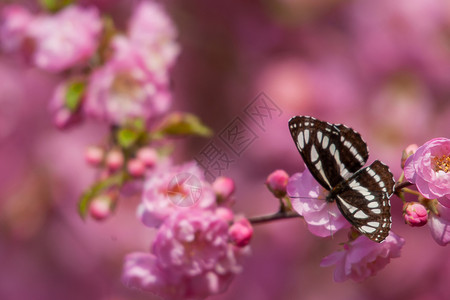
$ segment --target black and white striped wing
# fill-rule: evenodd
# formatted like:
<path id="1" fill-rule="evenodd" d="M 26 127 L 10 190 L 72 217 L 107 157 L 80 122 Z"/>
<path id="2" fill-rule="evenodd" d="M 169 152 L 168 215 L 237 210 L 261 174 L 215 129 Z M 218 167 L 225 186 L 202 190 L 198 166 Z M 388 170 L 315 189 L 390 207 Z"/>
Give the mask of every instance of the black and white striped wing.
<path id="1" fill-rule="evenodd" d="M 293 139 L 307 167 L 316 180 L 326 189 L 330 190 L 338 184 L 349 177 L 366 163 L 368 156 L 367 146 L 358 133 L 352 129 L 340 124 L 336 125 L 318 120 L 312 117 L 304 116 L 297 116 L 290 119 L 289 124 L 289 128 Z"/>
<path id="2" fill-rule="evenodd" d="M 375 242 L 381 242 L 388 236 L 391 225 L 390 203 L 389 199 L 394 191 L 394 186 L 395 182 L 392 174 L 387 166 L 377 160 L 369 166 L 358 171 L 346 181 L 336 186 L 331 192 L 332 197 L 334 197 L 341 212 L 348 221 L 359 231 Z"/>

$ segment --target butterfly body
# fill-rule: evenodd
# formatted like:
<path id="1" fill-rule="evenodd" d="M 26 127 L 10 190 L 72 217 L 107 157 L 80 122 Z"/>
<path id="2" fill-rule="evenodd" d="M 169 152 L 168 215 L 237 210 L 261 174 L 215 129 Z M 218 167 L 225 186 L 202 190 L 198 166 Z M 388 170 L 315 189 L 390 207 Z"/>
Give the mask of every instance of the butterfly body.
<path id="1" fill-rule="evenodd" d="M 336 202 L 339 209 L 345 218 L 359 231 L 374 241 L 381 242 L 388 236 L 391 225 L 390 206 L 389 198 L 393 193 L 395 183 L 392 174 L 387 166 L 377 160 L 367 167 L 363 168 L 368 158 L 368 149 L 360 134 L 345 125 L 328 123 L 306 116 L 295 116 L 289 122 L 290 132 L 307 167 L 315 179 L 329 192 L 326 198 L 326 202 Z"/>

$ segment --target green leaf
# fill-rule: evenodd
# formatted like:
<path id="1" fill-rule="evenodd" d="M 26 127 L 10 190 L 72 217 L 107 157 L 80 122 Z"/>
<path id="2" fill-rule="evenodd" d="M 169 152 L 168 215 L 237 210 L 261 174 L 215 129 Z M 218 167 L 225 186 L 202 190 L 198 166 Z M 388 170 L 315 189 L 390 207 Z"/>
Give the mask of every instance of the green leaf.
<path id="1" fill-rule="evenodd" d="M 127 174 L 123 172 L 120 172 L 96 183 L 80 197 L 78 204 L 78 212 L 81 218 L 85 220 L 89 207 L 89 206 L 93 199 L 105 190 L 109 189 L 115 186 L 119 187 L 121 185 L 128 179 Z"/>
<path id="2" fill-rule="evenodd" d="M 51 12 L 56 12 L 73 3 L 75 1 L 73 0 L 40 0 L 40 3 L 43 9 L 44 9 Z"/>
<path id="3" fill-rule="evenodd" d="M 210 137 L 212 134 L 212 130 L 201 122 L 199 118 L 193 114 L 176 112 L 169 115 L 164 121 L 159 131 L 161 133 L 166 135 L 179 136 L 195 135 L 205 137 Z"/>
<path id="4" fill-rule="evenodd" d="M 65 106 L 72 112 L 76 111 L 79 108 L 83 94 L 84 94 L 85 87 L 85 83 L 80 81 L 72 81 L 74 82 L 69 83 L 67 87 L 65 98 Z"/>
<path id="5" fill-rule="evenodd" d="M 135 144 L 138 139 L 140 135 L 140 133 L 132 129 L 128 128 L 121 128 L 121 129 L 117 131 L 117 140 L 119 144 L 122 148 L 129 148 Z"/>

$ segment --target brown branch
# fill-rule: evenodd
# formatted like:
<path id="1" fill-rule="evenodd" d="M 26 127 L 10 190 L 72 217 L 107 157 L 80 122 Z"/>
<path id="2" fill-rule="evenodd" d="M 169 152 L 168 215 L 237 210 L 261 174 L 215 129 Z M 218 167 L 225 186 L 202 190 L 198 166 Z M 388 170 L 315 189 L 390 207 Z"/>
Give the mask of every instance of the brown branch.
<path id="1" fill-rule="evenodd" d="M 299 214 L 293 211 L 279 211 L 279 212 L 269 215 L 260 216 L 247 219 L 249 220 L 251 224 L 255 224 L 264 223 L 276 220 L 292 218 L 301 217 Z"/>
<path id="2" fill-rule="evenodd" d="M 400 190 L 406 187 L 413 185 L 413 184 L 407 181 L 403 181 L 405 182 L 397 183 L 394 188 L 394 192 L 396 193 L 400 192 Z"/>

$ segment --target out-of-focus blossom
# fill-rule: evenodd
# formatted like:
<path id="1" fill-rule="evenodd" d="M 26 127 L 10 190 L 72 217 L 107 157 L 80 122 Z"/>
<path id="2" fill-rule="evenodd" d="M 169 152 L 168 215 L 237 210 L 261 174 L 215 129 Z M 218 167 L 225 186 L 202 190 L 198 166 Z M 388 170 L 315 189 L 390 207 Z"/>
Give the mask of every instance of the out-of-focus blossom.
<path id="1" fill-rule="evenodd" d="M 432 236 L 439 245 L 444 246 L 450 243 L 450 208 L 437 203 L 436 207 L 438 214 L 430 213 L 428 225 L 429 225 Z"/>
<path id="2" fill-rule="evenodd" d="M 53 93 L 52 97 L 49 104 L 49 108 L 53 116 L 53 122 L 58 128 L 63 129 L 67 128 L 73 125 L 79 123 L 82 119 L 81 111 L 77 109 L 73 110 L 67 106 L 67 90 L 69 82 L 63 82 L 57 86 Z"/>
<path id="3" fill-rule="evenodd" d="M 401 164 L 402 169 L 404 168 L 405 164 L 407 158 L 415 153 L 418 148 L 418 145 L 416 144 L 412 144 L 410 145 L 404 149 L 402 153 Z"/>
<path id="4" fill-rule="evenodd" d="M 144 175 L 146 168 L 144 163 L 139 159 L 135 159 L 137 158 L 133 159 L 132 159 L 127 162 L 127 169 L 130 174 L 131 175 L 135 177 L 140 177 Z"/>
<path id="5" fill-rule="evenodd" d="M 447 205 L 450 198 L 450 139 L 446 138 L 434 138 L 418 148 L 416 152 L 406 160 L 404 170 L 406 179 L 410 182 L 416 185 L 419 192 L 427 198 L 430 199 L 442 198 L 442 204 Z"/>
<path id="6" fill-rule="evenodd" d="M 242 218 L 237 221 L 233 223 L 230 227 L 228 231 L 231 239 L 238 247 L 242 247 L 248 245 L 253 234 L 253 230 L 252 226 L 249 221 L 245 218 Z"/>
<path id="7" fill-rule="evenodd" d="M 98 11 L 93 7 L 85 8 L 71 5 L 54 15 L 43 15 L 37 16 L 29 26 L 26 35 L 33 40 L 34 44 L 33 61 L 35 65 L 48 71 L 58 72 L 74 66 L 81 62 L 85 61 L 93 55 L 98 45 L 98 41 L 102 26 Z"/>
<path id="8" fill-rule="evenodd" d="M 23 42 L 28 28 L 33 19 L 33 17 L 28 10 L 23 7 L 19 5 L 11 5 L 3 8 L 2 15 L 3 21 L 0 28 L 0 43 L 3 50 L 8 52 L 18 50 L 16 49 L 20 48 Z"/>
<path id="9" fill-rule="evenodd" d="M 279 198 L 285 196 L 286 194 L 286 188 L 288 183 L 289 177 L 289 175 L 283 170 L 276 170 L 269 175 L 266 180 L 266 184 L 267 186 L 274 195 Z"/>
<path id="10" fill-rule="evenodd" d="M 331 236 L 340 229 L 350 227 L 350 224 L 340 212 L 336 204 L 337 203 L 329 203 L 325 200 L 327 191 L 319 185 L 309 171 L 306 168 L 305 171 L 301 173 L 297 173 L 290 177 L 288 182 L 287 189 L 288 196 L 290 197 L 292 205 L 295 211 L 302 216 L 303 216 L 308 225 L 308 229 L 314 234 L 321 237 Z"/>
<path id="11" fill-rule="evenodd" d="M 217 294 L 223 292 L 232 280 L 234 274 L 218 275 L 212 271 L 196 276 L 182 276 L 176 273 L 171 272 L 163 268 L 158 264 L 157 259 L 154 255 L 147 253 L 134 253 L 126 255 L 122 280 L 125 285 L 131 288 L 135 288 L 156 294 L 168 300 L 177 300 L 181 299 L 192 300 L 197 300 L 204 299 L 213 294 Z"/>
<path id="12" fill-rule="evenodd" d="M 152 148 L 148 147 L 144 147 L 138 150 L 136 155 L 139 160 L 141 160 L 146 167 L 152 167 L 157 163 L 158 159 L 158 154 L 156 150 Z"/>
<path id="13" fill-rule="evenodd" d="M 235 261 L 227 261 L 228 248 L 232 247 L 228 243 L 228 223 L 214 214 L 213 211 L 200 209 L 188 209 L 186 210 L 180 210 L 168 217 L 160 228 L 153 243 L 153 252 L 158 258 L 159 263 L 165 268 L 176 270 L 182 274 L 189 276 L 194 276 L 216 268 L 221 269 L 239 269 Z"/>
<path id="14" fill-rule="evenodd" d="M 220 204 L 225 204 L 229 206 L 234 202 L 234 200 L 232 196 L 235 190 L 235 186 L 234 181 L 230 178 L 221 176 L 217 178 L 216 178 L 212 185 L 212 187 L 217 197 Z"/>
<path id="15" fill-rule="evenodd" d="M 230 208 L 222 206 L 220 206 L 215 209 L 215 214 L 224 220 L 228 222 L 230 222 L 232 221 L 234 217 L 234 213 L 233 212 Z"/>
<path id="16" fill-rule="evenodd" d="M 422 204 L 415 202 L 413 203 L 406 203 L 403 208 L 405 221 L 407 224 L 411 226 L 416 227 L 424 226 L 427 222 L 428 218 L 428 214 L 426 209 Z"/>
<path id="17" fill-rule="evenodd" d="M 92 218 L 93 218 L 100 221 L 105 219 L 111 214 L 112 200 L 111 196 L 107 194 L 105 194 L 97 197 L 92 200 L 89 206 L 89 212 Z"/>
<path id="18" fill-rule="evenodd" d="M 92 166 L 99 166 L 102 162 L 105 156 L 105 152 L 103 148 L 98 146 L 90 146 L 86 149 L 85 154 L 85 158 L 86 162 Z"/>
<path id="19" fill-rule="evenodd" d="M 155 116 L 167 111 L 171 101 L 171 97 L 168 87 L 168 79 L 166 76 L 160 77 L 148 70 L 145 65 L 142 58 L 136 51 L 126 38 L 120 36 L 115 38 L 113 42 L 114 54 L 112 58 L 103 66 L 95 70 L 91 76 L 89 85 L 87 89 L 86 100 L 84 107 L 87 114 L 96 118 L 108 121 L 113 124 L 122 125 L 128 121 L 137 118 L 142 118 L 146 121 Z"/>
<path id="20" fill-rule="evenodd" d="M 364 236 L 360 236 L 355 240 L 344 246 L 344 250 L 336 252 L 324 258 L 321 263 L 322 267 L 337 265 L 334 273 L 334 279 L 336 282 L 340 282 L 350 279 L 359 282 L 364 280 L 371 276 L 375 275 L 389 263 L 391 258 L 399 257 L 401 249 L 405 242 L 404 239 L 398 236 L 391 231 L 388 237 L 381 243 L 374 242 Z"/>
<path id="21" fill-rule="evenodd" d="M 216 204 L 216 197 L 212 188 L 208 183 L 204 181 L 203 172 L 195 163 L 191 162 L 178 166 L 168 166 L 163 164 L 150 172 L 145 180 L 142 201 L 138 208 L 138 216 L 145 225 L 151 227 L 159 227 L 165 219 L 176 211 L 186 209 L 185 207 L 179 206 L 172 201 L 169 194 L 169 187 L 171 192 L 177 192 L 184 197 L 192 197 L 194 202 L 190 208 L 194 207 L 205 208 L 214 208 Z M 180 175 L 189 174 L 198 179 L 201 186 L 193 186 L 187 183 L 177 181 Z M 177 183 L 177 187 L 170 187 L 172 183 Z"/>
<path id="22" fill-rule="evenodd" d="M 112 149 L 106 154 L 105 163 L 107 168 L 111 171 L 115 171 L 119 169 L 123 166 L 125 158 L 124 157 L 123 153 L 118 149 Z"/>
<path id="23" fill-rule="evenodd" d="M 173 65 L 180 50 L 178 43 L 176 43 L 177 32 L 173 23 L 161 5 L 162 4 L 146 1 L 142 1 L 136 8 L 130 20 L 128 34 L 131 42 L 145 59 L 146 66 L 153 72 L 160 75 L 164 75 Z"/>
<path id="24" fill-rule="evenodd" d="M 168 299 L 201 299 L 213 294 L 219 293 L 225 290 L 233 276 L 241 271 L 241 267 L 238 261 L 240 257 L 248 251 L 248 247 L 242 248 L 236 247 L 228 242 L 228 222 L 215 215 L 212 210 L 194 209 L 189 209 L 178 211 L 168 217 L 158 231 L 152 249 L 152 254 L 136 253 L 131 254 L 126 257 L 123 278 L 124 283 L 128 286 L 143 289 L 155 293 Z"/>

